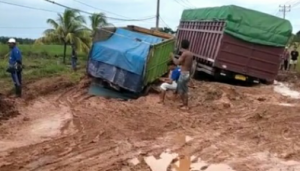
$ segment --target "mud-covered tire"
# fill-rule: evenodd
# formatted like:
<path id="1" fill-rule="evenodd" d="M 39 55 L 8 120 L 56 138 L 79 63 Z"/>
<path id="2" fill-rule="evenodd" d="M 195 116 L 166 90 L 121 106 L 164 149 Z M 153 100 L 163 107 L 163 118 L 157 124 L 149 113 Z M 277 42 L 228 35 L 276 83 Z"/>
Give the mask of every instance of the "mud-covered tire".
<path id="1" fill-rule="evenodd" d="M 274 84 L 274 80 L 261 80 L 261 84 L 262 83 L 266 85 L 273 85 Z"/>
<path id="2" fill-rule="evenodd" d="M 274 80 L 266 80 L 265 83 L 267 85 L 273 85 L 274 84 Z"/>

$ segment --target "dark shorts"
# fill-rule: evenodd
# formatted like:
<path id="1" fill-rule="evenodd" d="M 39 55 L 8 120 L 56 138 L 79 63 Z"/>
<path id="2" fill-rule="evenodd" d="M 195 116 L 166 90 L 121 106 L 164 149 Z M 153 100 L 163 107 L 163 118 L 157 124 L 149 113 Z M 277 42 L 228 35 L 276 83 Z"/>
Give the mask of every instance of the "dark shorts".
<path id="1" fill-rule="evenodd" d="M 177 83 L 177 93 L 182 94 L 186 94 L 188 91 L 188 85 L 190 78 L 190 73 L 188 72 L 182 72 L 180 75 L 180 76 Z"/>

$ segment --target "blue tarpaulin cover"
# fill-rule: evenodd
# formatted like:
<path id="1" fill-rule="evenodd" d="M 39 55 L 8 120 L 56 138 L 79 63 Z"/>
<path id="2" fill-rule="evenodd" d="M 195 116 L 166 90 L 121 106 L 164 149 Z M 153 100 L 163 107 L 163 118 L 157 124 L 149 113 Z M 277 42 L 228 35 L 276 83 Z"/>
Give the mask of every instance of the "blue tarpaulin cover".
<path id="1" fill-rule="evenodd" d="M 150 44 L 154 44 L 162 42 L 162 38 L 152 36 L 134 32 L 123 29 L 117 29 L 114 35 L 113 35 L 107 40 L 94 43 L 92 47 L 89 55 L 89 59 L 87 71 L 94 77 L 103 79 L 121 87 L 125 89 L 136 93 L 140 93 L 143 88 L 143 72 L 145 64 L 150 48 Z M 134 39 L 138 39 L 150 43 L 143 43 Z"/>
<path id="2" fill-rule="evenodd" d="M 90 54 L 91 59 L 100 62 L 111 65 L 136 74 L 139 75 L 143 75 L 143 71 L 145 63 L 146 62 L 150 47 L 150 45 L 162 42 L 162 38 L 130 31 L 125 29 L 118 28 L 114 34 L 108 40 L 104 41 L 96 42 L 93 46 L 92 50 Z M 138 42 L 136 39 L 142 40 Z M 149 43 L 143 43 L 147 41 Z"/>
<path id="3" fill-rule="evenodd" d="M 142 75 L 138 75 L 134 73 L 125 70 L 108 64 L 91 59 L 90 58 L 88 65 L 88 73 L 92 75 L 92 76 L 96 78 L 100 78 L 110 82 L 123 88 L 133 92 L 138 93 L 142 91 L 143 81 L 143 77 Z"/>

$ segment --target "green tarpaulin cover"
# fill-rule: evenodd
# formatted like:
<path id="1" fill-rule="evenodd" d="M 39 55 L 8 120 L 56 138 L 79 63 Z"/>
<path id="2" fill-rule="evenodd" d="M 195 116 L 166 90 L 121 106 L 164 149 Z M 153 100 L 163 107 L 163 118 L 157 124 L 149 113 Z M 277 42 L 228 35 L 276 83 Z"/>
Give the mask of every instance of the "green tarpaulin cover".
<path id="1" fill-rule="evenodd" d="M 253 10 L 248 9 L 240 7 L 233 5 L 227 5 L 229 6 L 213 7 L 209 8 L 191 9 L 184 10 L 182 14 L 181 21 L 185 21 L 214 20 L 226 20 L 226 25 L 225 32 L 233 36 L 249 42 L 265 45 L 274 46 L 284 47 L 287 43 L 292 34 L 292 27 L 291 23 L 287 20 L 274 16 Z"/>

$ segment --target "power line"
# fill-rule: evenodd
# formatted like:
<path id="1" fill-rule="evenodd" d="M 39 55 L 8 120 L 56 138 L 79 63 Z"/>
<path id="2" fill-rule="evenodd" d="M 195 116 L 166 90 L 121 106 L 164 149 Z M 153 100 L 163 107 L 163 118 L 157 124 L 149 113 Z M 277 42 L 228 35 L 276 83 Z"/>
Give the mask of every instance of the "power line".
<path id="1" fill-rule="evenodd" d="M 0 3 L 6 4 L 9 5 L 21 7 L 30 9 L 43 11 L 55 13 L 59 13 L 58 12 L 46 9 L 32 7 L 23 5 L 16 4 L 8 2 L 2 1 L 0 1 Z"/>
<path id="2" fill-rule="evenodd" d="M 293 4 L 297 2 L 297 0 L 290 0 L 285 3 L 285 4 Z M 293 6 L 294 5 L 292 5 L 292 6 Z"/>
<path id="3" fill-rule="evenodd" d="M 171 28 L 163 19 L 160 15 L 160 20 L 167 26 L 165 27 Z"/>
<path id="4" fill-rule="evenodd" d="M 49 27 L 32 26 L 31 27 L 21 26 L 13 26 L 15 27 L 11 26 L 0 26 L 0 29 L 16 29 L 14 30 L 23 29 L 49 29 Z M 126 22 L 129 22 L 127 21 L 117 21 L 112 23 L 113 24 L 118 24 Z M 141 22 L 149 24 L 153 24 L 155 22 L 153 21 L 154 22 L 140 21 L 134 21 L 137 22 Z"/>
<path id="5" fill-rule="evenodd" d="M 107 13 L 109 13 L 117 16 L 122 17 L 129 19 L 133 19 L 128 17 L 112 12 L 104 9 L 94 7 L 94 6 L 88 4 L 78 0 L 72 0 L 74 1 L 81 4 L 94 9 L 106 12 Z M 145 18 L 152 17 L 153 17 L 153 16 L 149 16 Z"/>
<path id="6" fill-rule="evenodd" d="M 177 0 L 173 0 L 184 8 L 187 8 L 187 6 L 183 4 L 182 4 Z"/>
<path id="7" fill-rule="evenodd" d="M 76 10 L 86 14 L 92 15 L 94 14 L 83 10 L 78 9 L 69 7 L 65 5 L 61 4 L 51 0 L 44 0 L 47 2 L 60 6 L 64 8 L 69 9 Z M 110 17 L 106 17 L 106 18 L 114 20 L 125 21 L 142 21 L 149 20 L 154 18 L 156 17 L 150 17 L 142 19 L 125 19 Z"/>
<path id="8" fill-rule="evenodd" d="M 0 27 L 0 29 L 47 29 L 47 27 Z"/>
<path id="9" fill-rule="evenodd" d="M 279 8 L 280 8 L 279 11 L 283 13 L 283 18 L 285 19 L 286 18 L 286 14 L 288 11 L 289 13 L 291 9 L 291 5 L 280 5 Z"/>
<path id="10" fill-rule="evenodd" d="M 186 0 L 187 3 L 194 7 L 195 7 L 197 6 L 193 4 L 190 0 Z"/>
<path id="11" fill-rule="evenodd" d="M 292 6 L 292 8 L 294 8 L 300 4 L 300 1 L 295 2 Z"/>
<path id="12" fill-rule="evenodd" d="M 194 5 L 189 4 L 189 1 L 187 0 L 177 0 L 181 2 L 188 7 L 192 7 Z"/>

